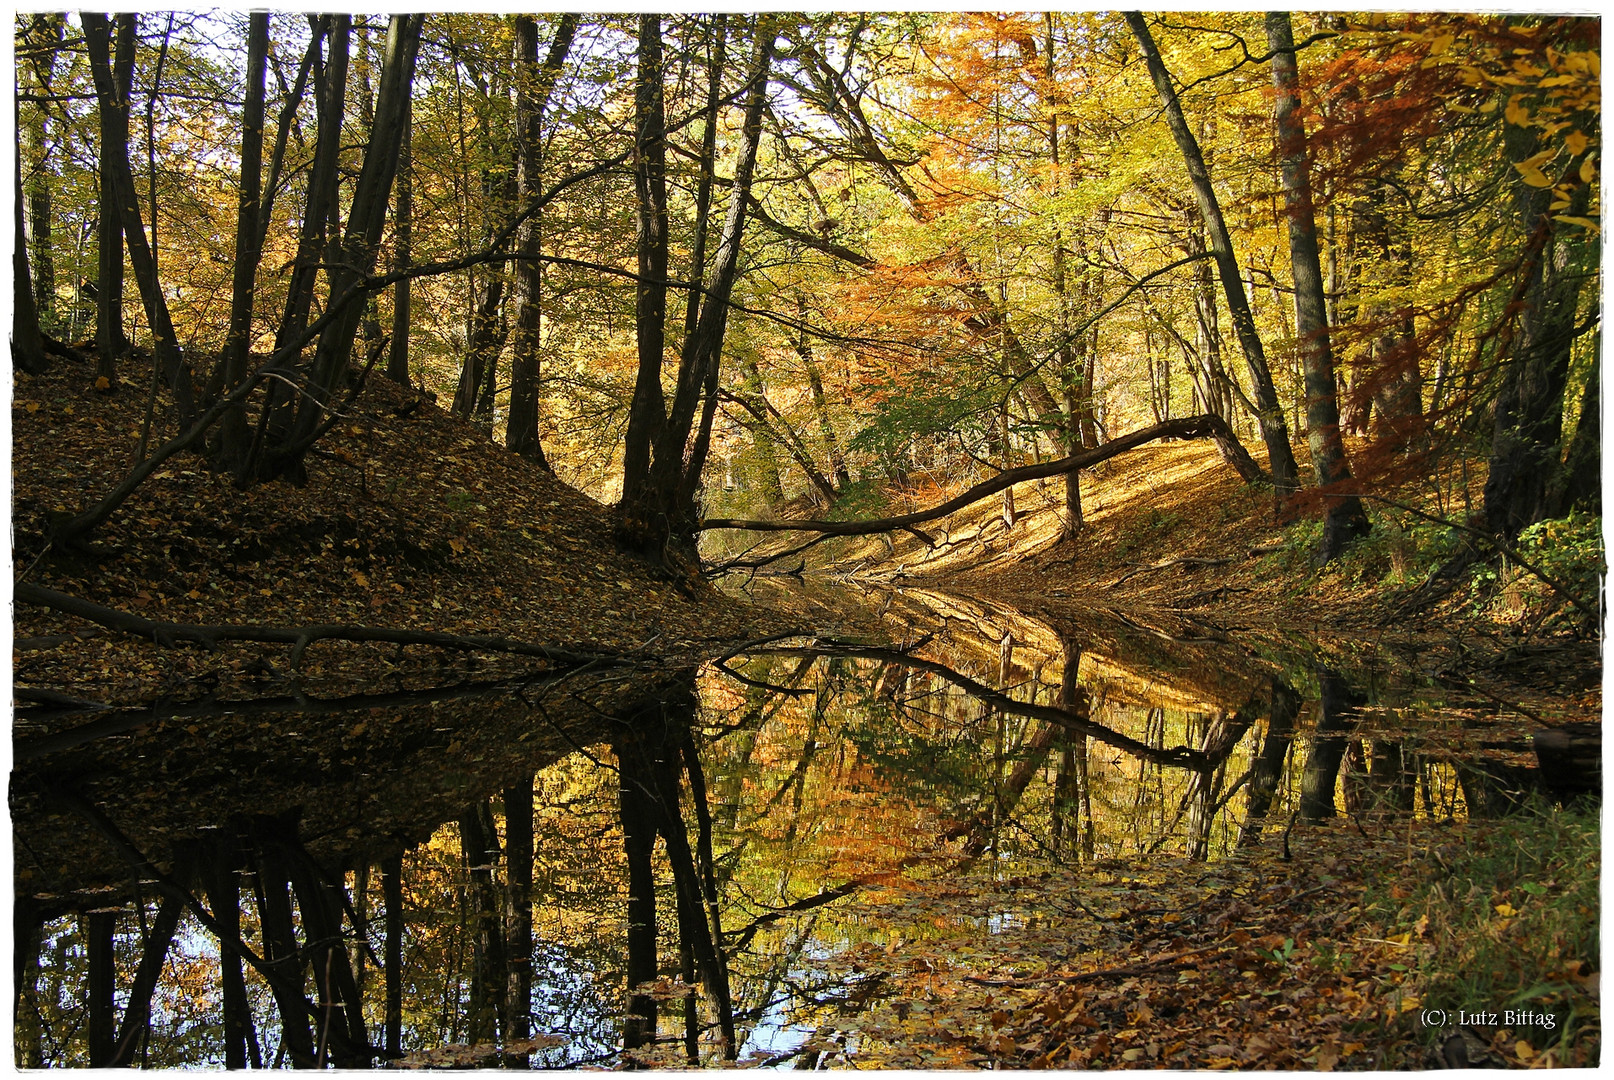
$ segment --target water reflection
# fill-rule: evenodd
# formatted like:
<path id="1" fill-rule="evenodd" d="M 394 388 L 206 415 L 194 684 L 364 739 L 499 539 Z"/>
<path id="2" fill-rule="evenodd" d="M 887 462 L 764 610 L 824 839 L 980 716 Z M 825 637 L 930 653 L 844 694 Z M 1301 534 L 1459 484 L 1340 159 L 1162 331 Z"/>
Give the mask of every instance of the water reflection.
<path id="1" fill-rule="evenodd" d="M 1069 622 L 966 598 L 908 591 L 863 599 L 881 618 L 884 640 L 771 641 L 693 669 L 406 689 L 341 701 L 171 707 L 86 718 L 65 712 L 20 714 L 13 787 L 18 1065 L 370 1066 L 405 1057 L 418 1064 L 530 1067 L 734 1061 L 795 1065 L 848 1051 L 817 1033 L 828 1016 L 865 1006 L 881 989 L 833 957 L 896 944 L 856 899 L 864 888 L 969 872 L 1002 881 L 1057 865 L 1173 854 L 1208 860 L 1287 838 L 1292 823 L 1335 816 L 1501 813 L 1530 777 L 1515 765 L 1476 758 L 1451 710 L 1433 709 L 1415 680 L 1282 641 L 1252 648 L 1111 612 Z"/>

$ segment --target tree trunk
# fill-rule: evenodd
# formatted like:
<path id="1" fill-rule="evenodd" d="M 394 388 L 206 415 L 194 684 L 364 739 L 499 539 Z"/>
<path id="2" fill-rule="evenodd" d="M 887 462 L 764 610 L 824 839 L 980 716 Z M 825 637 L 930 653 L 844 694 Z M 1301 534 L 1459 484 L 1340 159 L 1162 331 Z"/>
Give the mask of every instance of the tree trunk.
<path id="1" fill-rule="evenodd" d="M 1562 432 L 1564 399 L 1577 330 L 1576 319 L 1582 282 L 1592 275 L 1597 247 L 1566 235 L 1572 227 L 1555 225 L 1551 217 L 1552 188 L 1536 189 L 1519 183 L 1516 201 L 1527 236 L 1539 236 L 1540 256 L 1529 261 L 1521 293 L 1523 301 L 1511 356 L 1503 361 L 1502 385 L 1496 399 L 1489 470 L 1484 490 L 1485 527 L 1510 542 L 1527 526 L 1558 512 L 1554 492 L 1564 490 Z M 1509 160 L 1522 160 L 1537 146 L 1534 132 L 1509 123 L 1506 128 Z M 1589 185 L 1581 184 L 1566 212 L 1575 216 L 1585 212 Z"/>
<path id="2" fill-rule="evenodd" d="M 29 249 L 28 260 L 33 272 L 33 300 L 37 318 L 45 327 L 54 327 L 56 283 L 53 244 L 53 208 L 48 165 L 51 129 L 48 112 L 43 102 L 30 109 L 27 124 L 23 122 L 19 104 L 16 120 L 22 146 L 19 152 L 19 162 L 26 161 L 22 182 L 26 204 L 26 232 L 17 232 L 18 244 L 25 235 Z M 53 92 L 56 56 L 61 46 L 65 20 L 61 14 L 40 14 L 31 17 L 23 39 L 34 54 L 27 67 L 33 74 L 30 84 L 46 96 Z M 19 62 L 19 82 L 24 66 Z"/>
<path id="3" fill-rule="evenodd" d="M 836 489 L 844 490 L 851 482 L 843 450 L 831 419 L 821 374 L 808 339 L 804 324 L 795 348 L 805 368 L 813 406 Z M 805 302 L 798 297 L 797 307 L 799 319 L 805 323 L 806 313 Z"/>
<path id="4" fill-rule="evenodd" d="M 117 15 L 115 54 L 105 16 L 97 15 L 85 27 L 86 39 L 106 51 L 106 88 L 104 94 L 97 77 L 100 147 L 99 173 L 97 319 L 97 376 L 116 379 L 116 361 L 128 351 L 129 345 L 123 325 L 124 217 L 118 178 L 118 161 L 127 171 L 129 120 L 137 20 L 134 14 Z M 133 186 L 131 181 L 127 198 L 133 199 Z"/>
<path id="5" fill-rule="evenodd" d="M 1289 442 L 1288 431 L 1240 274 L 1229 233 L 1198 142 L 1189 127 L 1175 89 L 1142 14 L 1128 11 L 1124 16 L 1139 43 L 1174 138 L 1184 158 L 1201 214 L 1205 220 L 1223 289 L 1254 386 L 1260 427 L 1268 452 L 1272 482 L 1280 507 L 1286 496 L 1299 489 L 1298 471 Z"/>
<path id="6" fill-rule="evenodd" d="M 693 549 L 698 525 L 695 498 L 715 416 L 719 361 L 738 264 L 769 79 L 775 23 L 773 16 L 759 16 L 741 133 L 742 138 L 731 184 L 730 203 L 718 248 L 703 286 L 705 300 L 683 345 L 673 398 L 666 410 L 659 380 L 665 317 L 666 229 L 664 169 L 664 121 L 660 88 L 661 52 L 659 20 L 642 19 L 640 42 L 640 164 L 635 173 L 640 194 L 640 272 L 639 370 L 626 441 L 623 497 L 617 508 L 617 541 L 628 549 L 672 567 L 685 563 Z"/>
<path id="7" fill-rule="evenodd" d="M 1600 387 L 1601 363 L 1595 360 L 1588 366 L 1576 428 L 1556 482 L 1549 491 L 1548 499 L 1552 516 L 1564 516 L 1577 509 L 1600 514 L 1601 474 L 1600 433 Z M 1593 358 L 1601 356 L 1600 350 L 1593 348 Z"/>
<path id="8" fill-rule="evenodd" d="M 1324 488 L 1349 484 L 1352 479 L 1341 436 L 1334 365 L 1316 230 L 1304 128 L 1299 113 L 1298 72 L 1289 13 L 1280 11 L 1266 13 L 1266 23 L 1275 91 L 1274 113 L 1287 215 L 1295 299 L 1296 331 L 1303 362 L 1307 402 L 1308 439 L 1316 484 Z M 1350 543 L 1369 532 L 1369 521 L 1356 495 L 1325 495 L 1328 511 L 1318 563 L 1328 563 Z"/>
<path id="9" fill-rule="evenodd" d="M 727 39 L 727 14 L 720 12 L 711 16 L 707 72 L 708 76 L 707 95 L 703 117 L 703 128 L 688 279 L 691 285 L 686 303 L 685 326 L 686 338 L 694 333 L 701 302 L 700 283 L 704 280 L 706 248 L 709 236 L 709 217 L 714 176 L 715 150 Z"/>
<path id="10" fill-rule="evenodd" d="M 424 15 L 393 16 L 389 25 L 373 123 L 350 208 L 346 230 L 331 273 L 329 309 L 340 309 L 320 335 L 309 375 L 298 400 L 293 421 L 288 432 L 275 438 L 255 467 L 260 478 L 286 476 L 301 481 L 303 456 L 321 432 L 336 393 L 344 379 L 368 302 L 361 285 L 375 267 L 390 194 L 400 156 L 405 107 L 412 92 L 412 82 Z"/>
<path id="11" fill-rule="evenodd" d="M 541 299 L 541 217 L 535 212 L 522 223 L 518 232 L 514 298 L 517 310 L 513 341 L 510 402 L 506 436 L 507 448 L 548 470 L 539 435 Z M 516 124 L 519 153 L 517 176 L 517 202 L 524 208 L 540 194 L 542 166 L 542 122 L 547 103 L 575 34 L 576 15 L 561 15 L 546 58 L 539 64 L 536 20 L 527 15 L 516 16 L 515 23 L 520 61 L 517 82 Z"/>
<path id="12" fill-rule="evenodd" d="M 264 89 L 269 36 L 268 12 L 256 12 L 249 14 L 246 96 L 243 116 L 242 155 L 230 316 L 226 340 L 219 362 L 221 393 L 234 389 L 246 376 L 251 339 L 256 275 L 259 263 L 262 154 L 264 137 L 265 95 Z M 221 418 L 220 443 L 223 467 L 237 469 L 249 450 L 249 434 L 244 407 L 236 405 Z"/>
<path id="13" fill-rule="evenodd" d="M 637 247 L 636 325 L 637 373 L 624 442 L 623 497 L 617 508 L 617 538 L 624 546 L 648 552 L 656 547 L 649 486 L 652 448 L 667 420 L 660 374 L 664 357 L 668 254 L 668 217 L 666 183 L 666 153 L 660 17 L 647 14 L 640 16 L 636 76 L 634 172 L 636 197 Z"/>

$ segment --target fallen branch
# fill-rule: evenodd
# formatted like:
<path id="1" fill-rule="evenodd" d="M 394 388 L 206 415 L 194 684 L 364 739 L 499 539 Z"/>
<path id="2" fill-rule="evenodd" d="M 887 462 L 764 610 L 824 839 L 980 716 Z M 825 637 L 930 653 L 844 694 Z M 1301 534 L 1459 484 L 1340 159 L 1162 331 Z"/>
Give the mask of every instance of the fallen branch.
<path id="1" fill-rule="evenodd" d="M 803 531 L 838 536 L 864 535 L 903 529 L 952 513 L 1019 483 L 1060 475 L 1091 467 L 1151 441 L 1169 438 L 1204 438 L 1230 434 L 1230 429 L 1220 417 L 1205 414 L 1156 424 L 1111 440 L 1099 447 L 1052 461 L 1006 470 L 955 497 L 928 509 L 891 517 L 861 521 L 796 520 L 792 521 L 709 518 L 700 523 L 699 530 L 736 529 L 755 531 Z"/>
<path id="2" fill-rule="evenodd" d="M 29 583 L 17 583 L 14 596 L 18 602 L 45 607 L 85 619 L 114 630 L 149 639 L 166 648 L 189 642 L 214 650 L 224 641 L 250 641 L 293 645 L 289 665 L 295 670 L 309 644 L 324 640 L 421 645 L 460 651 L 499 652 L 538 658 L 566 665 L 627 665 L 646 658 L 617 653 L 591 653 L 562 649 L 499 637 L 351 625 L 323 625 L 287 628 L 234 625 L 205 625 L 158 622 Z"/>

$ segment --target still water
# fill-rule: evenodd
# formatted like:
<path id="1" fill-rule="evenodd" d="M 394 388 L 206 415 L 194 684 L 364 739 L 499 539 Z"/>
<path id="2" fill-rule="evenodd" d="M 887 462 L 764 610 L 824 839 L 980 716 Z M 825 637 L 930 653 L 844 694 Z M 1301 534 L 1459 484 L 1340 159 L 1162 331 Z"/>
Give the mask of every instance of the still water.
<path id="1" fill-rule="evenodd" d="M 1115 610 L 1037 617 L 985 600 L 909 589 L 797 598 L 830 635 L 763 642 L 678 672 L 491 679 L 442 687 L 382 687 L 362 698 L 148 711 L 74 720 L 19 713 L 12 790 L 16 893 L 18 1066 L 372 1066 L 406 1054 L 406 1063 L 543 1068 L 735 1060 L 770 1067 L 857 1065 L 858 1044 L 826 1038 L 828 1020 L 860 1009 L 856 956 L 933 932 L 989 939 L 1036 923 L 1036 899 L 969 917 L 927 898 L 921 927 L 894 924 L 868 897 L 945 880 L 1000 887 L 1075 868 L 1234 858 L 1242 846 L 1277 843 L 1290 824 L 1340 814 L 1446 818 L 1486 811 L 1510 776 L 1505 738 L 1481 762 L 1470 727 L 1474 714 L 1383 649 L 1152 623 Z"/>

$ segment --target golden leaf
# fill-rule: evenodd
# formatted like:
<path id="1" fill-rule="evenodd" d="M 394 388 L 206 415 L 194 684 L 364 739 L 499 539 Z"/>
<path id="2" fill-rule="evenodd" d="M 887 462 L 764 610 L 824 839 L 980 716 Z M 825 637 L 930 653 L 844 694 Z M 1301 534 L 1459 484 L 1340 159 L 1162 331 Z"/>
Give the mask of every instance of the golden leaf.
<path id="1" fill-rule="evenodd" d="M 1528 186 L 1542 188 L 1551 186 L 1552 181 L 1536 167 L 1528 162 L 1519 162 L 1514 166 L 1521 174 L 1523 180 Z"/>
<path id="2" fill-rule="evenodd" d="M 1565 136 L 1565 143 L 1571 154 L 1578 156 L 1584 151 L 1589 143 L 1589 138 L 1578 129 Z"/>

